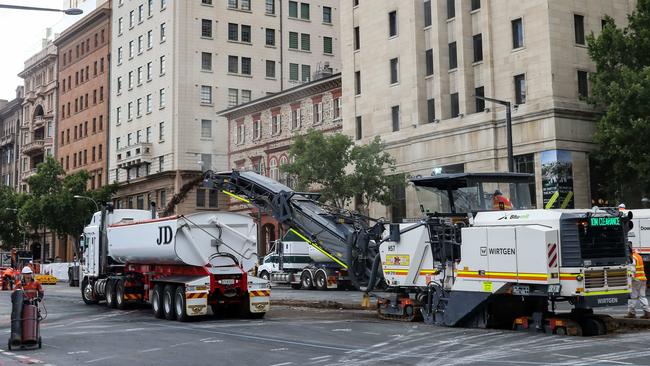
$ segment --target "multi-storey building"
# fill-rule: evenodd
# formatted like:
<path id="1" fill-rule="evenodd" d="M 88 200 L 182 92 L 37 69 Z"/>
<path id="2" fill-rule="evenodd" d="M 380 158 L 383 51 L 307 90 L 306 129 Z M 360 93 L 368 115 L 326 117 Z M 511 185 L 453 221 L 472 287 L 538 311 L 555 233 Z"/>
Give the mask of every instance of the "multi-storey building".
<path id="1" fill-rule="evenodd" d="M 342 123 L 341 84 L 341 73 L 333 75 L 322 75 L 323 78 L 291 88 L 279 93 L 257 99 L 248 103 L 230 108 L 219 113 L 228 119 L 229 168 L 240 170 L 252 170 L 288 185 L 292 186 L 290 178 L 287 174 L 281 172 L 280 167 L 288 163 L 292 138 L 297 135 L 304 134 L 312 128 L 328 133 L 340 132 Z M 258 249 L 258 255 L 262 256 L 270 249 L 269 245 L 278 237 L 279 231 L 276 221 L 264 214 L 261 218 L 261 245 Z M 230 207 L 233 211 L 250 212 L 249 205 L 236 204 Z M 205 206 L 205 198 L 197 194 L 197 206 Z M 208 202 L 208 206 L 215 205 L 217 196 L 213 194 Z"/>
<path id="2" fill-rule="evenodd" d="M 225 119 L 216 116 L 216 112 L 308 81 L 321 69 L 339 70 L 338 14 L 338 0 L 296 1 L 258 1 L 242 0 L 214 1 L 114 0 L 112 27 L 111 94 L 109 165 L 109 180 L 121 184 L 115 203 L 122 207 L 146 207 L 150 201 L 156 201 L 161 208 L 188 181 L 205 169 L 225 169 L 228 164 L 228 133 Z M 187 200 L 176 208 L 179 213 L 197 209 L 196 203 Z"/>
<path id="3" fill-rule="evenodd" d="M 16 91 L 16 98 L 8 102 L 5 100 L 0 101 L 0 184 L 2 184 L 17 189 L 18 179 L 18 175 L 19 137 L 18 133 L 20 126 L 22 115 L 23 87 L 19 86 Z"/>
<path id="4" fill-rule="evenodd" d="M 624 24 L 635 3 L 627 0 L 529 1 L 499 0 L 491 1 L 439 0 L 389 0 L 383 1 L 351 0 L 341 2 L 341 21 L 344 110 L 343 131 L 362 143 L 380 135 L 395 158 L 399 171 L 413 175 L 429 175 L 436 172 L 506 171 L 508 166 L 504 107 L 474 98 L 478 95 L 511 102 L 513 106 L 513 140 L 515 171 L 535 173 L 534 195 L 537 207 L 591 207 L 589 153 L 596 148 L 592 140 L 597 115 L 584 99 L 589 93 L 588 73 L 596 70 L 587 53 L 585 36 L 592 32 L 599 34 L 607 14 L 619 25 Z M 376 216 L 390 215 L 395 220 L 418 214 L 415 192 L 407 186 L 396 189 L 397 201 L 392 210 L 376 206 L 371 213 Z"/>
<path id="5" fill-rule="evenodd" d="M 57 158 L 67 173 L 83 169 L 90 173 L 89 189 L 99 188 L 107 182 L 107 147 L 109 82 L 110 24 L 110 9 L 108 1 L 63 32 L 54 42 L 58 50 L 59 114 L 56 143 Z"/>
<path id="6" fill-rule="evenodd" d="M 37 165 L 45 160 L 45 156 L 54 156 L 54 138 L 57 116 L 56 110 L 57 100 L 57 53 L 55 45 L 50 41 L 45 41 L 42 50 L 37 53 L 25 62 L 25 68 L 19 75 L 24 81 L 23 119 L 20 128 L 20 158 L 19 167 L 20 177 L 19 190 L 25 192 L 29 190 L 26 179 L 35 173 Z"/>

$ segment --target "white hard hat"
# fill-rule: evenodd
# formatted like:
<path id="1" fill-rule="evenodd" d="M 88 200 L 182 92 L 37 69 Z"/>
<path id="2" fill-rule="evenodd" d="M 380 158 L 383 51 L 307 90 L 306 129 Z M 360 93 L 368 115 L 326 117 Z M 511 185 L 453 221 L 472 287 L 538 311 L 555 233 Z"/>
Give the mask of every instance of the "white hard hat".
<path id="1" fill-rule="evenodd" d="M 31 268 L 26 266 L 22 269 L 21 274 L 32 274 L 33 272 Z"/>
<path id="2" fill-rule="evenodd" d="M 618 205 L 618 208 L 623 209 L 627 208 L 625 207 L 627 206 L 623 203 L 622 203 Z"/>

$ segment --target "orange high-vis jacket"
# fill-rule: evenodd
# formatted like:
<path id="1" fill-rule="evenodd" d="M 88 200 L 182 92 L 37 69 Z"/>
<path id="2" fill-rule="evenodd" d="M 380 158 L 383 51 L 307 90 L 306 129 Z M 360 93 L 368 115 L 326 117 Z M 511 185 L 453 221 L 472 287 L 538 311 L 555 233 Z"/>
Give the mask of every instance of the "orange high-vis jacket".
<path id="1" fill-rule="evenodd" d="M 633 254 L 633 262 L 635 266 L 635 268 L 634 279 L 640 281 L 647 281 L 647 279 L 644 271 L 644 267 L 643 260 L 641 256 L 638 252 L 634 251 Z"/>
<path id="2" fill-rule="evenodd" d="M 29 282 L 23 285 L 19 279 L 15 283 L 14 291 L 22 289 L 27 297 L 31 299 L 37 298 L 42 298 L 44 294 L 43 288 L 39 281 L 33 279 Z"/>
<path id="3" fill-rule="evenodd" d="M 502 195 L 498 195 L 493 197 L 493 208 L 496 210 L 510 210 L 512 209 L 512 205 L 508 198 Z"/>

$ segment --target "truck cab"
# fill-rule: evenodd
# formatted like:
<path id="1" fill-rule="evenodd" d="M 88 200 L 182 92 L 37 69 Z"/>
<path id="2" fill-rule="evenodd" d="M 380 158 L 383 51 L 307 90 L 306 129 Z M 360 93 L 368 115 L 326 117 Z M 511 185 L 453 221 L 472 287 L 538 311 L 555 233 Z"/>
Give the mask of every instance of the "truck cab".
<path id="1" fill-rule="evenodd" d="M 309 244 L 299 239 L 290 232 L 281 240 L 277 240 L 273 244 L 271 252 L 264 257 L 262 264 L 258 268 L 258 273 L 261 279 L 271 279 L 271 274 L 278 273 L 295 273 L 303 270 L 314 262 L 310 255 Z"/>

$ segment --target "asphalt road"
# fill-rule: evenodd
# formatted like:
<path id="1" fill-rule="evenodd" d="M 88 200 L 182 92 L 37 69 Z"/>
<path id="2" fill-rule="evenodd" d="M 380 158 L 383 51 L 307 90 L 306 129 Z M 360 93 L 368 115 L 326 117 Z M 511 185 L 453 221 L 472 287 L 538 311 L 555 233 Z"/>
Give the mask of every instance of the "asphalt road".
<path id="1" fill-rule="evenodd" d="M 264 320 L 217 319 L 209 318 L 189 323 L 181 323 L 154 319 L 150 309 L 110 310 L 103 305 L 85 306 L 79 298 L 78 290 L 59 285 L 46 288 L 47 318 L 42 324 L 43 349 L 7 352 L 5 344 L 9 331 L 9 292 L 0 292 L 0 366 L 32 364 L 54 365 L 252 365 L 275 366 L 306 365 L 533 365 L 650 365 L 650 332 L 621 332 L 607 336 L 590 338 L 551 336 L 503 331 L 435 327 L 422 324 L 379 321 L 372 312 L 364 311 L 296 308 L 276 305 Z M 356 293 L 329 293 L 322 295 L 335 299 L 341 296 L 356 297 Z M 285 290 L 276 291 L 277 296 L 285 296 Z M 312 292 L 303 296 L 317 296 Z"/>

